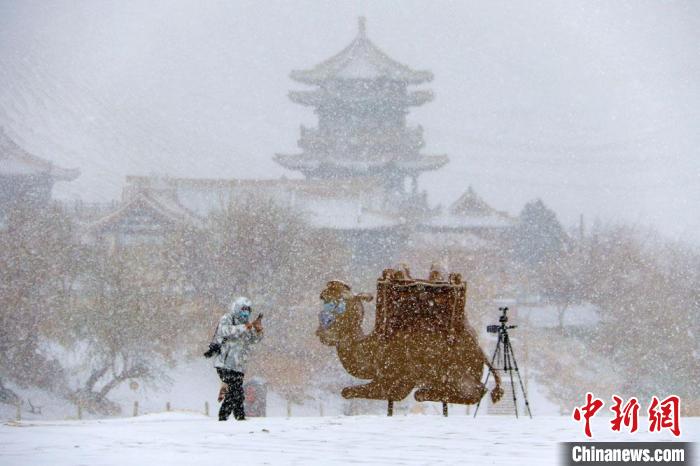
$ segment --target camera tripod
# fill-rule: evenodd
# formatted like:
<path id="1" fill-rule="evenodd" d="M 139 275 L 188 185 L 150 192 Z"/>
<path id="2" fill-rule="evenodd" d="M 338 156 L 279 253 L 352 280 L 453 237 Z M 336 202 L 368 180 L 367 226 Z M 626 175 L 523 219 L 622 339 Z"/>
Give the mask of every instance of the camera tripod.
<path id="1" fill-rule="evenodd" d="M 526 392 L 518 367 L 511 342 L 509 337 L 508 330 L 518 328 L 514 325 L 506 325 L 508 321 L 507 313 L 508 307 L 501 307 L 502 314 L 499 318 L 500 325 L 487 325 L 487 333 L 498 333 L 498 340 L 484 384 L 487 385 L 492 370 L 501 370 L 509 375 L 513 398 L 513 404 L 516 418 L 518 418 L 517 400 L 514 380 L 513 375 L 513 370 L 516 373 L 523 396 L 528 415 L 532 418 L 529 403 Z M 474 417 L 476 417 L 481 401 L 480 399 L 475 409 Z"/>

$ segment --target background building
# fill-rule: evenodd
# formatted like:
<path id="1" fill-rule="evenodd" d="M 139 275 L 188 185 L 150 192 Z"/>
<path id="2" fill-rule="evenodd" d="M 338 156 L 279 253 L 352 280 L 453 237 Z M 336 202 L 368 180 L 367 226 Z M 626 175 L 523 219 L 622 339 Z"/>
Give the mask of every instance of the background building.
<path id="1" fill-rule="evenodd" d="M 430 90 L 410 88 L 428 82 L 434 77 L 430 71 L 417 71 L 392 59 L 368 39 L 364 19 L 360 17 L 357 37 L 338 54 L 307 70 L 292 71 L 291 78 L 315 89 L 291 91 L 289 96 L 293 102 L 313 107 L 318 117 L 318 126 L 314 128 L 301 127 L 298 154 L 275 154 L 275 160 L 284 167 L 304 175 L 303 179 L 246 180 L 238 179 L 201 179 L 131 176 L 127 178 L 120 207 L 91 225 L 90 234 L 94 240 L 105 240 L 115 245 L 157 241 L 179 225 L 201 226 L 212 211 L 225 208 L 227 204 L 254 195 L 273 199 L 281 205 L 299 211 L 313 228 L 332 230 L 349 245 L 356 263 L 380 269 L 402 258 L 408 249 L 430 248 L 437 241 L 462 249 L 484 248 L 515 224 L 513 218 L 488 206 L 471 188 L 447 210 L 428 206 L 426 193 L 419 191 L 418 180 L 421 173 L 439 169 L 449 162 L 447 155 L 425 155 L 420 152 L 425 144 L 421 126 L 409 127 L 405 119 L 410 108 L 432 101 L 433 95 Z"/>
<path id="2" fill-rule="evenodd" d="M 78 177 L 80 172 L 76 169 L 66 169 L 59 167 L 48 161 L 27 152 L 5 133 L 4 129 L 0 126 L 0 227 L 6 225 L 9 213 L 12 209 L 20 207 L 43 207 L 49 203 L 54 183 L 58 181 L 71 181 Z"/>

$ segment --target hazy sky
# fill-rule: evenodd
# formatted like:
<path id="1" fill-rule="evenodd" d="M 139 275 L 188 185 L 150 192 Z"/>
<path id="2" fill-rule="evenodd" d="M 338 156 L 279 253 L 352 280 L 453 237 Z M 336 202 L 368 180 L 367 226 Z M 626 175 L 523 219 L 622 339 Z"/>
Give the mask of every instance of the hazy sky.
<path id="1" fill-rule="evenodd" d="M 314 125 L 313 112 L 288 100 L 287 91 L 305 87 L 288 79 L 291 69 L 307 68 L 343 49 L 356 35 L 358 15 L 367 16 L 368 36 L 390 56 L 416 69 L 430 69 L 436 78 L 426 86 L 435 92 L 436 100 L 410 113 L 410 122 L 425 127 L 426 153 L 449 154 L 452 163 L 419 181 L 434 203 L 449 204 L 471 184 L 492 206 L 517 215 L 525 202 L 538 197 L 555 210 L 565 225 L 574 225 L 580 217 L 655 226 L 669 236 L 700 243 L 700 2 L 571 2 L 559 1 L 407 2 L 218 2 L 136 1 L 40 2 L 0 0 L 0 125 L 28 150 L 68 168 L 79 167 L 83 173 L 76 181 L 56 187 L 58 196 L 98 200 L 118 198 L 126 174 L 163 174 L 200 177 L 265 177 L 294 176 L 271 161 L 275 152 L 295 153 L 300 124 Z"/>

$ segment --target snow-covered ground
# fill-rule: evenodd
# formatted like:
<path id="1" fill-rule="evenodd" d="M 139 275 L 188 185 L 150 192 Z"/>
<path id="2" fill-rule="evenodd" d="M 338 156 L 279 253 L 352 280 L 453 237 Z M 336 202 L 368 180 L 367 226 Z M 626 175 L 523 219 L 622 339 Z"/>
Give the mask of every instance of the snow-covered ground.
<path id="1" fill-rule="evenodd" d="M 140 414 L 160 413 L 165 410 L 166 403 L 170 404 L 173 410 L 181 410 L 204 413 L 205 403 L 209 404 L 212 414 L 219 408 L 216 399 L 221 382 L 213 369 L 211 361 L 200 358 L 193 361 L 182 363 L 167 372 L 169 380 L 156 388 L 141 386 L 136 390 L 132 390 L 126 382 L 110 393 L 109 399 L 121 406 L 121 416 L 131 415 L 134 402 L 138 402 Z M 293 417 L 308 416 L 318 416 L 323 412 L 326 416 L 341 415 L 350 410 L 347 400 L 342 399 L 339 393 L 321 392 L 313 393 L 313 397 L 288 406 L 285 399 L 271 389 L 267 393 L 267 415 L 273 417 L 286 417 L 289 408 Z M 23 388 L 8 382 L 6 385 L 20 395 L 25 402 L 22 409 L 22 419 L 32 421 L 77 419 L 76 406 L 61 397 L 42 390 Z M 526 377 L 528 398 L 534 414 L 539 416 L 560 414 L 560 408 L 547 399 L 545 389 L 534 376 Z M 402 414 L 418 411 L 424 414 L 441 414 L 441 407 L 440 403 L 416 403 L 411 395 L 404 400 L 395 403 L 395 413 Z M 363 400 L 364 410 L 358 410 L 355 414 L 381 414 L 386 412 L 386 402 Z M 0 421 L 16 419 L 16 406 L 0 403 Z M 29 403 L 41 407 L 41 414 L 31 414 Z M 84 419 L 98 418 L 85 410 L 82 414 Z M 464 413 L 465 408 L 454 406 L 450 412 Z M 81 379 L 76 379 L 71 387 L 78 387 Z"/>
<path id="2" fill-rule="evenodd" d="M 218 422 L 214 418 L 188 412 L 172 412 L 129 418 L 80 421 L 38 421 L 8 422 L 0 427 L 0 465 L 114 465 L 301 464 L 512 464 L 524 465 L 558 464 L 558 442 L 583 440 L 582 426 L 567 417 L 536 417 L 532 419 L 501 416 L 480 416 L 476 418 L 460 415 L 450 417 L 417 415 L 386 417 L 382 416 L 282 417 L 257 418 L 242 422 Z M 606 418 L 595 418 L 592 427 L 596 441 L 651 440 L 673 440 L 670 434 L 637 433 L 633 436 L 611 432 Z M 682 441 L 700 440 L 700 418 L 682 418 Z M 646 419 L 641 418 L 640 426 L 645 426 Z"/>

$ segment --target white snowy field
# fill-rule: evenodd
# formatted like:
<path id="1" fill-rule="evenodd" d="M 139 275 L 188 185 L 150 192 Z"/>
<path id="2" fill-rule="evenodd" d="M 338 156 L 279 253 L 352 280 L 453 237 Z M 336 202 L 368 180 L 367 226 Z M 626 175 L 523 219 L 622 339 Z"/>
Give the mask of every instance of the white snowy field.
<path id="1" fill-rule="evenodd" d="M 8 422 L 0 427 L 0 465 L 143 465 L 246 464 L 500 464 L 537 465 L 558 463 L 558 442 L 584 440 L 582 426 L 567 417 L 516 418 L 504 416 L 452 417 L 413 415 L 392 417 L 376 416 L 270 418 L 252 418 L 244 422 L 218 422 L 214 418 L 187 412 L 172 412 L 129 418 L 81 421 L 38 421 Z M 610 432 L 607 418 L 595 418 L 592 427 L 595 441 L 657 441 L 672 440 L 671 434 L 640 432 L 632 435 Z M 682 441 L 700 440 L 700 418 L 682 418 Z M 640 418 L 640 430 L 645 431 L 646 419 Z"/>

